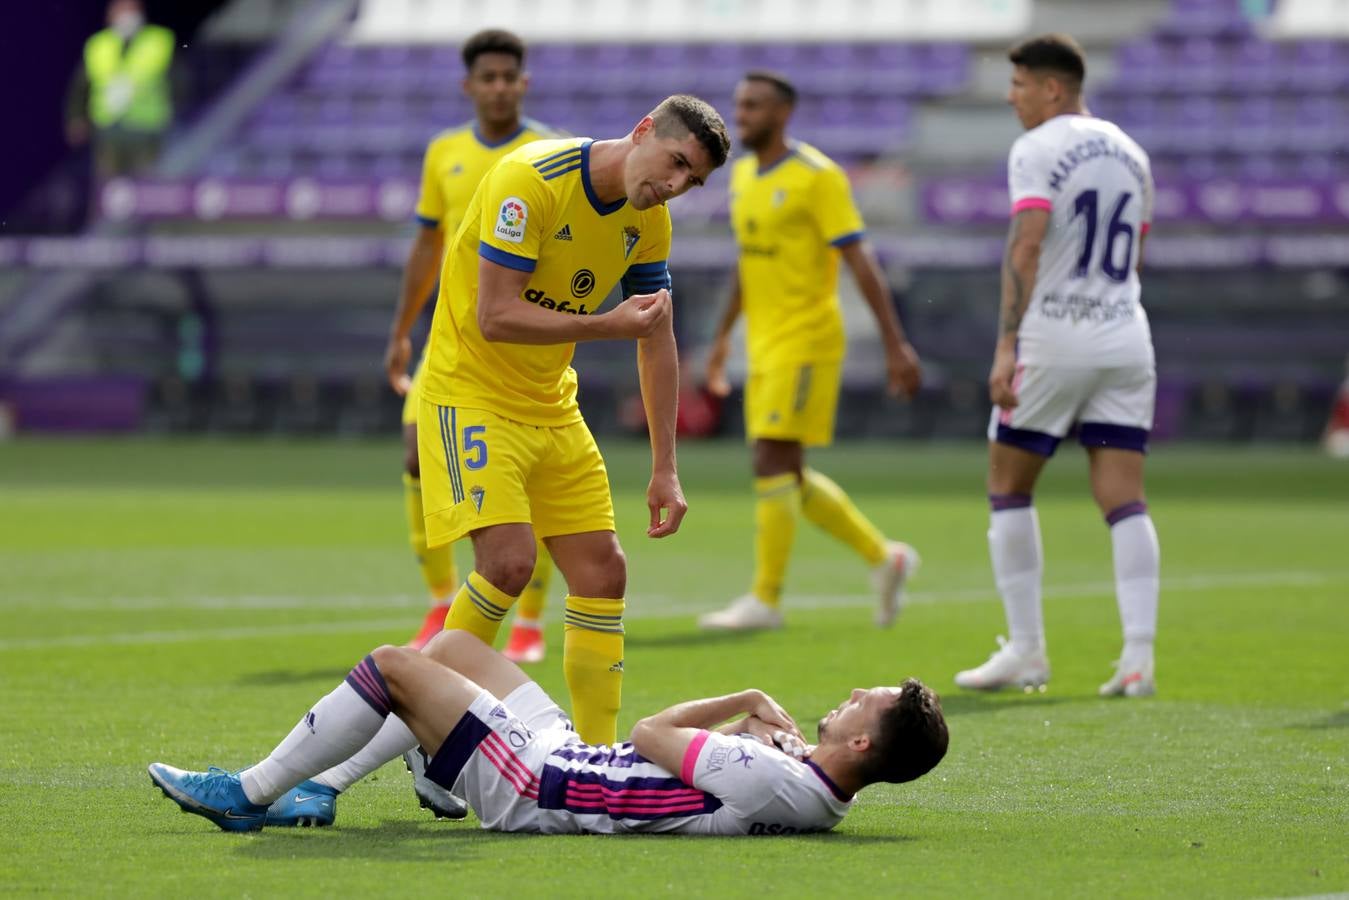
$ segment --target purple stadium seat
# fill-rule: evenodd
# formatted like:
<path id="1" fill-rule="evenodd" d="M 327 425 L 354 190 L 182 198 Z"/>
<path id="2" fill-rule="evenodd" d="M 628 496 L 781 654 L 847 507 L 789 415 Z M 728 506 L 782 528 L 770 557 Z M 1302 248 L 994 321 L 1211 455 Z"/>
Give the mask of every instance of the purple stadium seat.
<path id="1" fill-rule="evenodd" d="M 1270 97 L 1261 95 L 1251 95 L 1240 99 L 1236 105 L 1234 146 L 1254 154 L 1270 152 L 1276 148 L 1280 142 L 1277 130 L 1277 105 Z"/>
<path id="2" fill-rule="evenodd" d="M 872 45 L 869 60 L 864 64 L 866 68 L 865 87 L 869 93 L 888 95 L 898 94 L 909 95 L 917 92 L 922 82 L 924 61 L 918 45 L 887 43 Z"/>
<path id="3" fill-rule="evenodd" d="M 1220 64 L 1223 74 L 1221 79 L 1227 88 L 1242 92 L 1260 92 L 1273 90 L 1279 75 L 1279 55 L 1277 47 L 1268 41 L 1250 39 L 1226 46 L 1225 58 Z"/>
<path id="4" fill-rule="evenodd" d="M 1113 88 L 1123 93 L 1151 93 L 1170 84 L 1175 77 L 1170 56 L 1163 44 L 1145 38 L 1123 44 L 1119 49 L 1116 56 L 1117 72 Z"/>

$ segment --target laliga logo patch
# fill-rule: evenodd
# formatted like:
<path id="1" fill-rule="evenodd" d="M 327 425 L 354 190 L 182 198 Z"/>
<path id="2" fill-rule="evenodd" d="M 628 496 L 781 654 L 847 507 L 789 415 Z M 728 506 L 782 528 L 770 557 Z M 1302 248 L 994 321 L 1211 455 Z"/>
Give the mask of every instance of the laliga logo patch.
<path id="1" fill-rule="evenodd" d="M 500 208 L 499 217 L 495 229 L 496 236 L 505 241 L 516 243 L 523 243 L 528 214 L 528 207 L 521 199 L 514 197 L 508 197 L 503 202 Z"/>

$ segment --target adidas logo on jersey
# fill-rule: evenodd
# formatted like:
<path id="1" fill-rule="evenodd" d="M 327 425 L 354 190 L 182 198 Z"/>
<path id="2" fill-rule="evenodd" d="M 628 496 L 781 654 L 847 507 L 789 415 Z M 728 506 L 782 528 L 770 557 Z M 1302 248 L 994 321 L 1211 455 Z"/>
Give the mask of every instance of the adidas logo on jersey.
<path id="1" fill-rule="evenodd" d="M 554 238 L 555 240 L 572 241 L 572 236 L 569 224 L 564 224 L 562 228 L 555 233 Z"/>

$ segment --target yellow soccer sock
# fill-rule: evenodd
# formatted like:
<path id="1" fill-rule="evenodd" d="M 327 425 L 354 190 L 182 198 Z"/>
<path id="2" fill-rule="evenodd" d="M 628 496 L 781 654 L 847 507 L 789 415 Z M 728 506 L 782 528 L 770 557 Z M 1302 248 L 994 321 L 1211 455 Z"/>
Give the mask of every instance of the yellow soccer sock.
<path id="1" fill-rule="evenodd" d="M 616 740 L 617 717 L 621 702 L 624 646 L 623 599 L 586 598 L 569 595 L 566 599 L 563 663 L 564 673 L 571 697 L 574 725 L 582 740 L 590 744 L 613 744 Z"/>
<path id="2" fill-rule="evenodd" d="M 784 577 L 795 534 L 797 517 L 801 504 L 801 489 L 795 472 L 755 479 L 756 502 L 755 569 L 752 591 L 762 602 L 775 607 L 779 605 Z"/>
<path id="3" fill-rule="evenodd" d="M 437 600 L 445 602 L 453 593 L 458 580 L 451 544 L 433 548 L 427 548 L 420 480 L 405 472 L 403 476 L 405 504 L 409 528 L 409 541 L 417 558 L 424 580 L 432 596 Z"/>
<path id="4" fill-rule="evenodd" d="M 536 550 L 536 565 L 528 585 L 519 598 L 516 619 L 517 623 L 522 621 L 537 623 L 541 620 L 553 568 L 553 563 L 543 539 L 538 539 Z"/>
<path id="5" fill-rule="evenodd" d="M 501 622 L 516 599 L 495 587 L 474 570 L 468 576 L 452 603 L 444 625 L 446 630 L 456 629 L 470 631 L 490 646 L 494 644 Z"/>
<path id="6" fill-rule="evenodd" d="M 823 474 L 808 468 L 803 471 L 801 507 L 806 518 L 853 549 L 871 566 L 878 565 L 886 559 L 886 540 L 883 534 L 860 512 L 840 486 Z"/>

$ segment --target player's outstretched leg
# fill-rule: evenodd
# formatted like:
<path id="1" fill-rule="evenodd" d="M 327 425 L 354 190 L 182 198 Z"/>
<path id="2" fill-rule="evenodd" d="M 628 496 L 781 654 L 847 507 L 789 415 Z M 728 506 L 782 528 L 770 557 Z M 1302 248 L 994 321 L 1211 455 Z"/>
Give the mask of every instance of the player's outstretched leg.
<path id="1" fill-rule="evenodd" d="M 892 624 L 902 608 L 904 591 L 907 581 L 916 572 L 921 561 L 914 548 L 901 542 L 891 541 L 858 509 L 841 487 L 826 475 L 808 467 L 803 469 L 801 485 L 801 510 L 807 519 L 852 549 L 871 567 L 873 586 L 877 594 L 876 625 L 886 627 Z"/>
<path id="2" fill-rule="evenodd" d="M 372 655 L 365 658 L 339 686 L 319 701 L 265 760 L 237 774 L 215 769 L 205 772 L 190 772 L 162 763 L 152 763 L 148 769 L 153 782 L 185 811 L 203 816 L 227 831 L 255 831 L 265 826 L 268 807 L 297 785 L 346 758 L 366 744 L 378 732 L 392 706 L 388 689 Z"/>
<path id="3" fill-rule="evenodd" d="M 521 594 L 517 603 L 517 609 L 506 645 L 502 652 L 510 660 L 517 663 L 534 663 L 544 660 L 546 648 L 542 627 L 542 618 L 554 564 L 541 538 L 536 546 L 536 563 L 530 582 Z"/>

